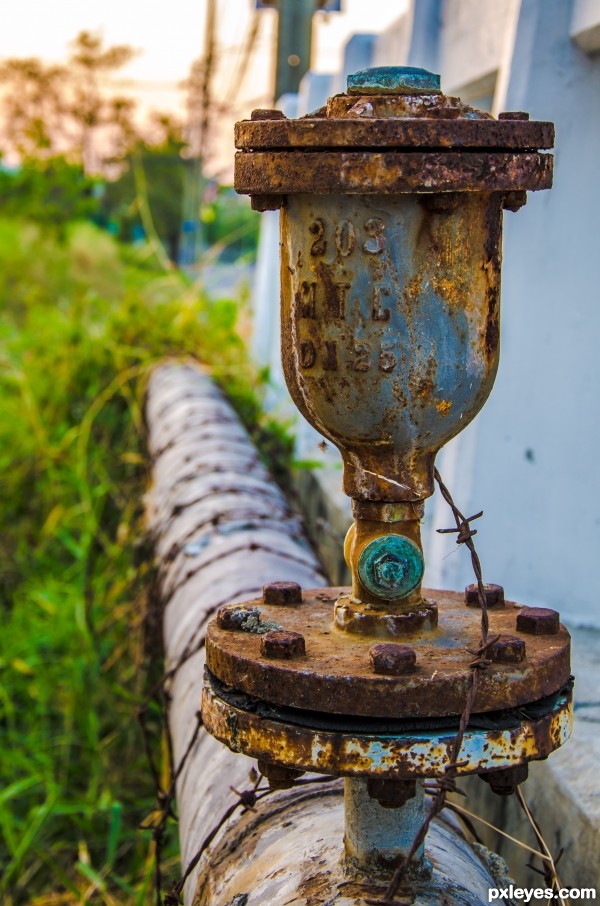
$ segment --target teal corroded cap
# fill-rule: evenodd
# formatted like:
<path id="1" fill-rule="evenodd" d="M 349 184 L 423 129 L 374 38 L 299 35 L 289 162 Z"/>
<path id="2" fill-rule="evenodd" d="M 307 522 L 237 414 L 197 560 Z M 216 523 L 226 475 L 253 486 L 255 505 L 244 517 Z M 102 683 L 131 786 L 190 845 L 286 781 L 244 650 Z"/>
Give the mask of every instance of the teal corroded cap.
<path id="1" fill-rule="evenodd" d="M 358 571 L 360 579 L 366 589 L 374 595 L 384 600 L 395 600 L 408 596 L 419 584 L 423 576 L 424 566 L 422 553 L 410 539 L 399 535 L 383 535 L 370 542 L 363 550 L 359 558 Z"/>
<path id="2" fill-rule="evenodd" d="M 420 68 L 394 66 L 369 68 L 347 76 L 347 94 L 387 94 L 398 95 L 437 94 L 441 93 L 440 80 L 440 75 L 431 72 Z"/>

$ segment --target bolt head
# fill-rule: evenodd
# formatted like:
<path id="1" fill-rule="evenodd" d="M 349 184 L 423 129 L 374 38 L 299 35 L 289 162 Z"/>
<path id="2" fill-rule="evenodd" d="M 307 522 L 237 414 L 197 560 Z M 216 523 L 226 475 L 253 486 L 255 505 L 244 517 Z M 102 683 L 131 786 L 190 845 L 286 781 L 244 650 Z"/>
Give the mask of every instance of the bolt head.
<path id="1" fill-rule="evenodd" d="M 227 605 L 220 608 L 217 613 L 217 624 L 221 629 L 230 630 L 243 630 L 245 622 L 252 617 L 256 620 L 260 620 L 260 610 L 256 607 L 240 605 Z"/>
<path id="2" fill-rule="evenodd" d="M 254 121 L 287 119 L 283 111 L 276 109 L 265 109 L 259 108 L 253 110 L 251 113 L 251 120 Z"/>
<path id="3" fill-rule="evenodd" d="M 416 664 L 416 652 L 408 646 L 395 643 L 381 643 L 371 647 L 369 652 L 371 668 L 376 674 L 395 676 L 404 675 L 414 672 Z"/>
<path id="4" fill-rule="evenodd" d="M 531 118 L 529 112 L 517 111 L 512 112 L 503 112 L 499 113 L 498 118 L 500 120 L 516 120 L 527 121 Z"/>
<path id="5" fill-rule="evenodd" d="M 377 778 L 367 778 L 367 793 L 370 798 L 378 801 L 379 805 L 385 808 L 399 808 L 403 806 L 416 795 L 416 778 L 409 778 L 396 780 L 392 780 Z"/>
<path id="6" fill-rule="evenodd" d="M 517 616 L 516 623 L 517 631 L 528 633 L 535 635 L 553 635 L 558 633 L 560 628 L 560 616 L 558 612 L 551 609 L 543 608 L 533 608 L 523 607 Z"/>
<path id="7" fill-rule="evenodd" d="M 280 605 L 289 605 L 302 603 L 302 590 L 300 585 L 296 582 L 284 581 L 265 584 L 263 591 L 263 600 L 264 604 Z"/>
<path id="8" fill-rule="evenodd" d="M 422 578 L 424 565 L 422 553 L 411 540 L 401 535 L 382 535 L 368 543 L 359 556 L 358 571 L 361 582 L 369 592 L 383 600 L 394 600 L 406 597 L 418 586 Z"/>
<path id="9" fill-rule="evenodd" d="M 347 79 L 347 94 L 373 95 L 378 94 L 407 95 L 430 94 L 440 94 L 440 76 L 424 69 L 404 66 L 384 66 L 366 69 L 349 75 Z"/>
<path id="10" fill-rule="evenodd" d="M 526 646 L 524 641 L 520 637 L 509 635 L 503 635 L 487 648 L 486 657 L 493 662 L 498 663 L 519 663 L 524 660 L 526 653 Z"/>
<path id="11" fill-rule="evenodd" d="M 305 655 L 305 640 L 302 634 L 295 632 L 283 630 L 274 630 L 263 635 L 261 639 L 260 648 L 261 654 L 266 657 L 277 659 L 289 659 Z"/>
<path id="12" fill-rule="evenodd" d="M 501 585 L 493 584 L 484 584 L 485 597 L 488 608 L 497 607 L 501 607 L 505 606 L 504 590 Z M 470 584 L 465 589 L 465 602 L 467 606 L 476 607 L 480 607 L 478 588 L 478 584 Z"/>
<path id="13" fill-rule="evenodd" d="M 296 779 L 303 775 L 304 771 L 288 767 L 289 766 L 272 763 L 259 759 L 257 763 L 258 770 L 267 780 L 271 789 L 276 790 L 288 789 L 292 787 Z"/>
<path id="14" fill-rule="evenodd" d="M 490 785 L 493 792 L 501 796 L 507 796 L 513 794 L 516 790 L 519 784 L 527 780 L 528 774 L 528 764 L 524 763 L 508 768 L 491 771 L 479 774 L 480 778 Z"/>

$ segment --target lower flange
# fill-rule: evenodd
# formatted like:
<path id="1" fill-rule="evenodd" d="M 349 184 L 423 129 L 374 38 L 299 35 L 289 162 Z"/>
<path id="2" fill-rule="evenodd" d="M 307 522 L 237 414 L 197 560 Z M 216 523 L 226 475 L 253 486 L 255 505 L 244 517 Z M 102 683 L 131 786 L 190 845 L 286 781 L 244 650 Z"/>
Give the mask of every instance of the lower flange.
<path id="1" fill-rule="evenodd" d="M 209 732 L 233 751 L 255 758 L 297 769 L 335 775 L 397 779 L 409 776 L 429 777 L 442 775 L 448 764 L 450 751 L 458 726 L 449 726 L 442 729 L 429 728 L 401 730 L 399 721 L 395 732 L 365 732 L 358 729 L 326 729 L 324 723 L 315 715 L 317 726 L 310 726 L 310 715 L 294 713 L 293 709 L 278 710 L 271 706 L 222 685 L 207 670 L 202 698 L 202 714 L 204 725 Z M 544 758 L 567 741 L 572 731 L 572 695 L 568 686 L 558 694 L 515 712 L 472 716 L 470 725 L 487 724 L 488 728 L 466 729 L 461 747 L 457 772 L 462 775 L 503 769 Z"/>

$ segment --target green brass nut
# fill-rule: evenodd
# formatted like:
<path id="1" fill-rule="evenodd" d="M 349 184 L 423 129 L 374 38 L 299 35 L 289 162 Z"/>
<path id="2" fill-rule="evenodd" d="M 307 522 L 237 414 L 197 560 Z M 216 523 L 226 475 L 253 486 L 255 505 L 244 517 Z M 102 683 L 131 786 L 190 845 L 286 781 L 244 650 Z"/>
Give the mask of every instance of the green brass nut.
<path id="1" fill-rule="evenodd" d="M 417 545 L 404 536 L 391 534 L 378 537 L 365 546 L 360 555 L 358 565 L 359 578 L 365 588 L 372 594 L 384 600 L 392 601 L 407 597 L 420 583 L 423 575 L 424 563 L 422 552 Z"/>
<path id="2" fill-rule="evenodd" d="M 424 69 L 411 67 L 384 66 L 371 68 L 354 73 L 347 77 L 347 94 L 375 95 L 380 94 L 404 95 L 441 94 L 440 76 Z"/>

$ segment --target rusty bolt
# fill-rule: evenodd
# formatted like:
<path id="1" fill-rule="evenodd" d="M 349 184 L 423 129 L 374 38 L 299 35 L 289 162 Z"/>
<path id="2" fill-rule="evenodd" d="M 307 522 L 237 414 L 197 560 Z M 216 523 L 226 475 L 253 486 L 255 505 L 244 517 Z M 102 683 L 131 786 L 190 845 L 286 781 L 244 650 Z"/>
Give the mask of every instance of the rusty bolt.
<path id="1" fill-rule="evenodd" d="M 383 808 L 399 808 L 403 806 L 416 795 L 416 778 L 411 778 L 397 780 L 393 780 L 374 778 L 367 778 L 367 792 L 370 798 L 376 800 Z"/>
<path id="2" fill-rule="evenodd" d="M 300 777 L 305 772 L 282 765 L 266 762 L 262 760 L 258 760 L 257 764 L 258 770 L 267 780 L 271 789 L 276 790 L 288 789 L 292 787 L 296 779 Z"/>
<path id="3" fill-rule="evenodd" d="M 543 608 L 534 608 L 523 607 L 517 616 L 516 625 L 517 631 L 524 632 L 536 635 L 553 635 L 559 633 L 560 623 L 560 616 L 558 612 L 551 609 Z"/>
<path id="4" fill-rule="evenodd" d="M 245 624 L 249 619 L 260 620 L 260 610 L 256 607 L 237 605 L 227 605 L 219 609 L 217 613 L 217 623 L 220 628 L 228 630 L 242 630 Z"/>
<path id="5" fill-rule="evenodd" d="M 283 204 L 283 196 L 274 194 L 255 194 L 251 196 L 251 208 L 256 211 L 261 212 L 272 210 L 279 210 Z"/>
<path id="6" fill-rule="evenodd" d="M 484 584 L 485 597 L 488 608 L 504 606 L 505 602 L 504 595 L 504 590 L 502 586 L 495 584 Z M 470 584 L 465 589 L 465 602 L 468 606 L 475 607 L 480 607 L 478 588 L 478 584 Z"/>
<path id="7" fill-rule="evenodd" d="M 486 656 L 493 662 L 500 663 L 519 663 L 524 660 L 526 652 L 525 642 L 520 637 L 509 635 L 503 635 L 495 641 L 488 647 Z"/>
<path id="8" fill-rule="evenodd" d="M 371 666 L 374 672 L 378 674 L 396 676 L 414 672 L 416 661 L 416 652 L 408 646 L 395 643 L 381 643 L 371 647 L 369 653 Z"/>
<path id="9" fill-rule="evenodd" d="M 527 121 L 531 118 L 528 112 L 518 111 L 508 112 L 501 112 L 498 116 L 498 120 L 523 120 Z"/>
<path id="10" fill-rule="evenodd" d="M 261 639 L 260 648 L 261 654 L 266 657 L 281 659 L 289 659 L 300 656 L 305 654 L 305 640 L 303 635 L 297 632 L 281 630 L 274 630 L 263 635 Z"/>
<path id="11" fill-rule="evenodd" d="M 259 108 L 251 112 L 251 121 L 287 119 L 283 111 L 276 109 L 267 109 Z"/>
<path id="12" fill-rule="evenodd" d="M 302 602 L 302 591 L 301 586 L 297 583 L 289 581 L 282 581 L 266 584 L 263 589 L 263 600 L 264 604 L 275 605 L 282 605 L 297 604 Z"/>
<path id="13" fill-rule="evenodd" d="M 528 775 L 528 764 L 526 763 L 507 768 L 478 774 L 480 778 L 490 785 L 493 792 L 501 796 L 508 796 L 514 793 L 519 785 L 527 779 Z"/>

